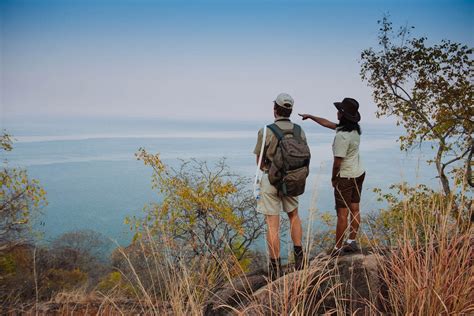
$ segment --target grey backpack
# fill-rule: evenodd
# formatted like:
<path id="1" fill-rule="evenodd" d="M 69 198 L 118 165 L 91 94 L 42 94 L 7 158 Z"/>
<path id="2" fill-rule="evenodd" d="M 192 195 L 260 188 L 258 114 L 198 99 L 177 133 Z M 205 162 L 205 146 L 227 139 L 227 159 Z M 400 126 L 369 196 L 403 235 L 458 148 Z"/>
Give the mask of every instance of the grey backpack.
<path id="1" fill-rule="evenodd" d="M 269 170 L 269 182 L 277 188 L 280 196 L 297 196 L 302 194 L 305 189 L 306 179 L 309 174 L 309 165 L 311 156 L 309 147 L 306 142 L 301 138 L 301 127 L 295 123 L 292 130 L 282 130 L 275 124 L 268 125 L 268 127 L 278 139 L 278 146 Z"/>

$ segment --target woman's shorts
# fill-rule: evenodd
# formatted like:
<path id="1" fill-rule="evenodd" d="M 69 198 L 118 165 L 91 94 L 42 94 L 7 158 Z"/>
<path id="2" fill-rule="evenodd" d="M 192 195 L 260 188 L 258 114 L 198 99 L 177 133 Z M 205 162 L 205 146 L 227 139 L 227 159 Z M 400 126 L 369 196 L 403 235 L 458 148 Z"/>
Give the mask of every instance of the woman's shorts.
<path id="1" fill-rule="evenodd" d="M 359 203 L 361 198 L 362 188 L 365 176 L 365 172 L 362 175 L 356 178 L 346 178 L 336 177 L 336 184 L 334 190 L 336 209 L 341 208 L 349 208 L 351 203 Z"/>

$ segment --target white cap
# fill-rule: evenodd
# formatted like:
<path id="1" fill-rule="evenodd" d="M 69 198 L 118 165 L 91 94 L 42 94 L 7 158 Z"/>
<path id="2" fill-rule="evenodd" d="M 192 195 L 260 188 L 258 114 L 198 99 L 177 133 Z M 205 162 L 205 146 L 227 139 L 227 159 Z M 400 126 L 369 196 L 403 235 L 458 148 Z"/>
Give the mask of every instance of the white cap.
<path id="1" fill-rule="evenodd" d="M 286 93 L 280 93 L 274 101 L 276 104 L 287 109 L 292 109 L 294 102 L 293 98 L 288 94 Z"/>

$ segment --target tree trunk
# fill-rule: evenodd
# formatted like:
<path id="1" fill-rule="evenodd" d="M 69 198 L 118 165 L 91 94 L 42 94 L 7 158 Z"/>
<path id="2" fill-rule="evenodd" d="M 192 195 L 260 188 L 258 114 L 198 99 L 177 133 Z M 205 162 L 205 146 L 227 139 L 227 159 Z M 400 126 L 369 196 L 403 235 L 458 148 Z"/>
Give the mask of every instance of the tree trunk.
<path id="1" fill-rule="evenodd" d="M 470 145 L 470 149 L 466 162 L 466 172 L 465 174 L 467 182 L 471 187 L 474 187 L 474 182 L 472 170 L 472 159 L 474 152 L 474 140 L 472 139 L 471 138 Z"/>
<path id="2" fill-rule="evenodd" d="M 450 187 L 449 180 L 445 174 L 444 171 L 441 160 L 443 155 L 444 149 L 444 145 L 441 143 L 438 148 L 436 159 L 435 161 L 439 177 L 442 185 L 445 196 L 449 196 L 451 192 Z"/>

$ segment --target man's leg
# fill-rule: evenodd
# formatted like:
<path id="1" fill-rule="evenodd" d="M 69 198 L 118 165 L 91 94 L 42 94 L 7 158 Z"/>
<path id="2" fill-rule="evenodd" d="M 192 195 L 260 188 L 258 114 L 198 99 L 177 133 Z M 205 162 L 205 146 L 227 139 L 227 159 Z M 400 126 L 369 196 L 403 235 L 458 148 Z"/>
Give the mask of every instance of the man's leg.
<path id="1" fill-rule="evenodd" d="M 347 222 L 348 212 L 348 208 L 337 208 L 337 216 L 336 237 L 336 246 L 339 250 L 342 247 L 344 239 L 344 236 L 347 229 L 348 224 Z"/>
<path id="2" fill-rule="evenodd" d="M 291 236 L 294 246 L 302 246 L 302 226 L 300 218 L 298 212 L 298 207 L 291 212 L 287 213 L 289 218 L 290 224 L 290 228 Z"/>
<path id="3" fill-rule="evenodd" d="M 280 247 L 279 232 L 279 215 L 266 215 L 267 228 L 267 241 L 269 252 L 270 260 L 269 271 L 269 275 L 271 279 L 278 279 L 281 275 Z"/>
<path id="4" fill-rule="evenodd" d="M 267 234 L 267 242 L 269 250 L 269 254 L 271 259 L 278 259 L 280 256 L 280 251 L 279 228 L 279 222 L 280 218 L 279 215 L 266 215 L 267 229 L 268 227 Z"/>
<path id="5" fill-rule="evenodd" d="M 301 220 L 298 213 L 298 208 L 296 208 L 291 212 L 287 213 L 289 218 L 290 224 L 290 228 L 291 236 L 294 246 L 294 256 L 295 264 L 294 266 L 295 270 L 299 270 L 303 269 L 305 262 L 303 250 L 302 245 L 302 227 Z"/>

